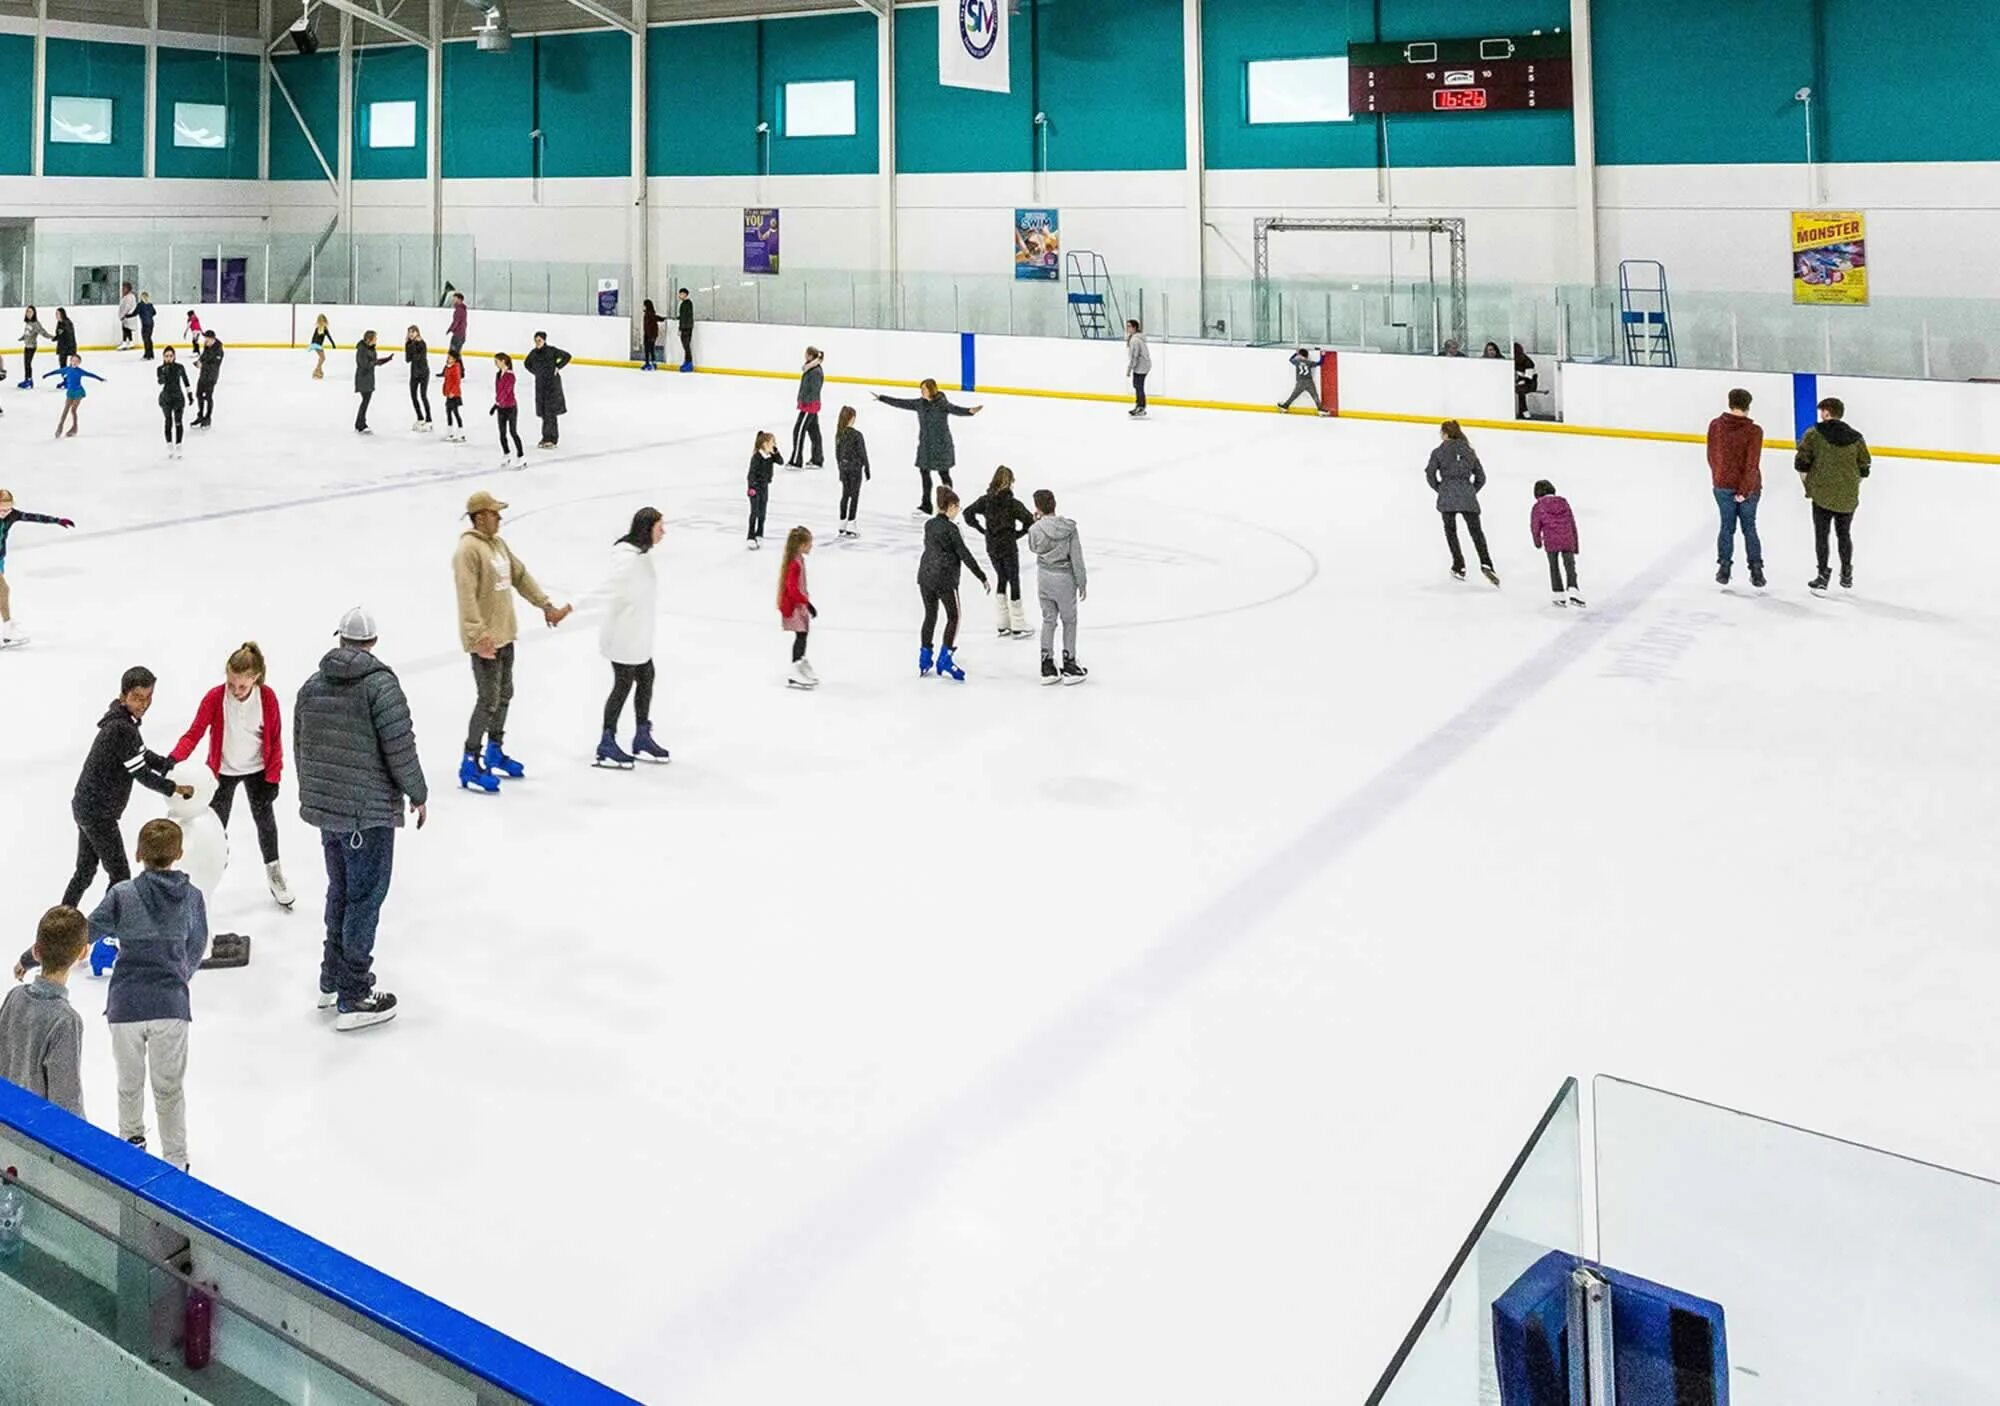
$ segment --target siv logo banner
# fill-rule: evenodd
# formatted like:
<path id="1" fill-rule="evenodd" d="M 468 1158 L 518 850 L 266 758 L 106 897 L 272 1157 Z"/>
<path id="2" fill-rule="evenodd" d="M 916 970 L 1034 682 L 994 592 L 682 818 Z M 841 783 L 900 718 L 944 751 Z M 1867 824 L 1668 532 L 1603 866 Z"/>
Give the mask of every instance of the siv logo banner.
<path id="1" fill-rule="evenodd" d="M 944 0 L 938 7 L 939 37 L 939 84 L 1005 94 L 1010 91 L 1010 73 L 1008 0 Z"/>

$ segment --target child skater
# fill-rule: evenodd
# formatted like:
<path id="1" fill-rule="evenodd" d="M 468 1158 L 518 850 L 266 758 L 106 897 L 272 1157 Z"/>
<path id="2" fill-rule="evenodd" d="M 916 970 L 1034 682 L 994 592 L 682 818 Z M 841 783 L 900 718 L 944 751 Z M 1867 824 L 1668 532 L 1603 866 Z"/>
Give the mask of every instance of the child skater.
<path id="1" fill-rule="evenodd" d="M 977 415 L 984 406 L 961 407 L 948 401 L 934 379 L 926 378 L 920 384 L 920 398 L 886 397 L 876 393 L 873 398 L 884 405 L 916 412 L 919 420 L 919 435 L 915 463 L 921 474 L 923 487 L 921 501 L 913 516 L 920 518 L 930 517 L 932 510 L 932 475 L 936 473 L 947 488 L 951 486 L 951 470 L 955 465 L 955 449 L 948 417 Z"/>
<path id="2" fill-rule="evenodd" d="M 203 331 L 195 388 L 197 412 L 195 423 L 198 428 L 212 427 L 214 394 L 225 350 L 214 330 Z"/>
<path id="3" fill-rule="evenodd" d="M 74 324 L 65 308 L 58 307 L 56 314 L 57 318 L 54 339 L 59 366 L 67 366 L 72 358 L 78 355 L 78 339 Z"/>
<path id="4" fill-rule="evenodd" d="M 757 435 L 747 473 L 747 483 L 749 503 L 748 550 L 760 550 L 775 468 L 783 460 L 774 434 L 765 430 Z"/>
<path id="5" fill-rule="evenodd" d="M 853 406 L 844 406 L 839 413 L 835 441 L 835 453 L 841 488 L 839 503 L 839 536 L 859 537 L 853 525 L 858 515 L 858 506 L 862 481 L 872 477 L 864 436 L 854 425 L 856 412 Z"/>
<path id="6" fill-rule="evenodd" d="M 1587 605 L 1579 592 L 1575 558 L 1580 549 L 1578 531 L 1571 507 L 1548 480 L 1540 480 L 1534 486 L 1535 502 L 1531 511 L 1530 527 L 1533 544 L 1546 552 L 1552 589 L 1552 605 L 1561 608 Z"/>
<path id="7" fill-rule="evenodd" d="M 662 319 L 652 299 L 643 300 L 642 311 L 642 321 L 643 359 L 641 369 L 647 371 L 656 370 L 660 354 L 660 334 Z"/>
<path id="8" fill-rule="evenodd" d="M 787 679 L 788 686 L 808 690 L 817 687 L 817 677 L 806 657 L 810 624 L 817 614 L 816 606 L 809 600 L 804 559 L 812 551 L 813 539 L 810 530 L 801 525 L 790 530 L 786 539 L 777 598 L 782 627 L 793 634 L 791 670 Z"/>
<path id="9" fill-rule="evenodd" d="M 156 378 L 160 388 L 158 403 L 163 413 L 163 431 L 170 459 L 181 458 L 181 447 L 184 437 L 184 416 L 189 390 L 189 383 L 186 368 L 178 362 L 174 345 L 168 344 L 161 348 L 161 360 L 156 369 Z"/>
<path id="10" fill-rule="evenodd" d="M 806 350 L 797 396 L 798 415 L 795 422 L 793 447 L 789 463 L 792 468 L 823 467 L 823 449 L 818 416 L 821 408 L 824 377 L 823 367 L 824 353 L 818 348 L 809 346 Z M 805 441 L 809 435 L 812 445 L 812 456 L 809 464 L 803 462 Z"/>
<path id="11" fill-rule="evenodd" d="M 1012 491 L 1015 475 L 1004 465 L 997 468 L 987 492 L 964 510 L 964 523 L 983 534 L 989 558 L 995 569 L 995 596 L 999 637 L 1024 639 L 1030 636 L 1020 594 L 1019 540 L 1032 528 L 1034 519 L 1028 508 L 1017 499 Z"/>
<path id="12" fill-rule="evenodd" d="M 15 645 L 28 643 L 28 636 L 15 629 L 10 606 L 10 592 L 5 573 L 7 539 L 13 527 L 20 523 L 52 525 L 67 529 L 75 527 L 72 519 L 19 511 L 10 490 L 0 488 L 0 644 Z"/>
<path id="13" fill-rule="evenodd" d="M 946 486 L 937 493 L 937 513 L 925 525 L 923 554 L 919 565 L 918 584 L 925 609 L 920 656 L 920 676 L 930 675 L 933 666 L 932 639 L 940 604 L 946 613 L 943 647 L 935 658 L 936 676 L 963 682 L 966 676 L 953 657 L 959 619 L 958 589 L 961 565 L 970 568 L 986 592 L 992 589 L 983 571 L 965 544 L 954 519 L 958 516 L 959 500 L 954 490 Z"/>
<path id="14" fill-rule="evenodd" d="M 526 468 L 525 450 L 518 430 L 519 409 L 513 360 L 509 354 L 503 352 L 495 354 L 495 402 L 488 412 L 496 417 L 503 455 L 499 468 Z M 510 462 L 507 451 L 511 435 L 514 456 Z"/>
<path id="15" fill-rule="evenodd" d="M 275 806 L 283 770 L 283 732 L 278 696 L 267 684 L 264 654 L 254 641 L 246 641 L 225 660 L 225 682 L 205 694 L 190 726 L 169 755 L 175 763 L 185 761 L 205 737 L 208 741 L 206 764 L 219 782 L 210 806 L 226 831 L 239 785 L 247 793 L 271 896 L 280 907 L 291 909 L 294 898 L 285 881 L 279 859 Z"/>
<path id="16" fill-rule="evenodd" d="M 670 761 L 669 751 L 657 744 L 652 732 L 651 709 L 655 680 L 654 656 L 658 599 L 656 564 L 650 553 L 663 541 L 664 525 L 660 511 L 650 506 L 636 510 L 627 533 L 613 544 L 610 574 L 599 595 L 608 603 L 599 631 L 600 652 L 614 670 L 613 686 L 604 706 L 603 729 L 594 765 L 630 770 L 639 757 L 658 764 Z M 615 734 L 628 696 L 633 698 L 635 730 L 630 753 L 619 746 Z"/>
<path id="17" fill-rule="evenodd" d="M 427 345 L 418 327 L 413 325 L 407 328 L 404 355 L 409 365 L 409 392 L 416 418 L 412 429 L 417 432 L 430 432 L 432 428 L 432 416 L 428 395 L 430 375 Z"/>
<path id="18" fill-rule="evenodd" d="M 40 340 L 52 340 L 51 335 L 40 321 L 35 307 L 31 305 L 24 308 L 21 340 L 22 350 L 22 379 L 18 384 L 19 389 L 30 390 L 34 385 L 33 362 Z"/>
<path id="19" fill-rule="evenodd" d="M 202 324 L 195 310 L 187 309 L 184 331 L 190 345 L 190 355 L 199 357 L 201 349 L 200 337 L 203 330 Z"/>
<path id="20" fill-rule="evenodd" d="M 64 395 L 64 403 L 55 432 L 57 438 L 65 437 L 64 422 L 69 424 L 67 437 L 74 437 L 78 432 L 80 403 L 87 393 L 82 381 L 86 378 L 103 382 L 103 378 L 82 368 L 79 356 L 73 353 L 68 357 L 66 365 L 45 373 L 43 379 L 60 378 Z"/>
<path id="21" fill-rule="evenodd" d="M 462 415 L 462 386 L 463 366 L 461 352 L 448 350 L 443 375 L 443 389 L 447 419 L 446 441 L 465 443 Z"/>
<path id="22" fill-rule="evenodd" d="M 1034 492 L 1035 520 L 1028 536 L 1028 547 L 1036 554 L 1038 566 L 1038 595 L 1042 616 L 1041 639 L 1041 682 L 1045 685 L 1082 683 L 1089 672 L 1076 662 L 1078 625 L 1077 605 L 1087 597 L 1087 572 L 1074 520 L 1056 515 L 1056 498 L 1046 489 Z M 1054 663 L 1053 649 L 1058 618 L 1062 625 L 1064 647 L 1060 671 Z"/>
<path id="23" fill-rule="evenodd" d="M 338 348 L 331 333 L 327 316 L 322 313 L 317 316 L 311 339 L 311 346 L 316 356 L 312 379 L 323 379 L 326 352 Z"/>
<path id="24" fill-rule="evenodd" d="M 1440 427 L 1440 444 L 1434 449 L 1426 466 L 1426 481 L 1436 494 L 1436 509 L 1440 514 L 1451 557 L 1453 578 L 1463 581 L 1466 577 L 1466 566 L 1458 537 L 1456 519 L 1463 516 L 1478 556 L 1484 577 L 1497 588 L 1501 581 L 1493 567 L 1481 521 L 1477 495 L 1486 482 L 1486 473 L 1456 420 L 1445 420 Z"/>

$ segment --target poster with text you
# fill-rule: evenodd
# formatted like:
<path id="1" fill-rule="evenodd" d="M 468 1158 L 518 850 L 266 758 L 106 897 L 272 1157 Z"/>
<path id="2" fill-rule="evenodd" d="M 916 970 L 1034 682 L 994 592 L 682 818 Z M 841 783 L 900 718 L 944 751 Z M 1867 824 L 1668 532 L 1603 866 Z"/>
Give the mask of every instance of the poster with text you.
<path id="1" fill-rule="evenodd" d="M 1867 305 L 1868 282 L 1864 215 L 1859 212 L 1793 211 L 1792 220 L 1794 304 L 1841 305 Z"/>
<path id="2" fill-rule="evenodd" d="M 1007 0 L 939 0 L 939 84 L 1005 94 L 1010 91 Z"/>
<path id="3" fill-rule="evenodd" d="M 744 273 L 777 275 L 780 271 L 779 228 L 779 209 L 766 207 L 746 207 L 743 212 L 744 219 L 743 268 Z"/>

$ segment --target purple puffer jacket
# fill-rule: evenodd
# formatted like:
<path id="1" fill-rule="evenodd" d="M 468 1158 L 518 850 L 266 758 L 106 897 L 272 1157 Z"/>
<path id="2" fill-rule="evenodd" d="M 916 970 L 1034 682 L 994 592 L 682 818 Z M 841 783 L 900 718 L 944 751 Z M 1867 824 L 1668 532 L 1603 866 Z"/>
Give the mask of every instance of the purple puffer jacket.
<path id="1" fill-rule="evenodd" d="M 1560 495 L 1548 495 L 1537 499 L 1531 512 L 1530 523 L 1531 535 L 1536 546 L 1548 552 L 1575 552 L 1579 550 L 1577 528 L 1570 505 Z"/>

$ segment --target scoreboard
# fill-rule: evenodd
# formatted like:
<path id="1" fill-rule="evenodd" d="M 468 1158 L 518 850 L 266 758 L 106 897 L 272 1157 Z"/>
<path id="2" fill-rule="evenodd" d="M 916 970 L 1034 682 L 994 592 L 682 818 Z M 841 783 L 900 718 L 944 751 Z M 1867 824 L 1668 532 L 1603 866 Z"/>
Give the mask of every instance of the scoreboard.
<path id="1" fill-rule="evenodd" d="M 1349 108 L 1353 114 L 1570 109 L 1573 89 L 1570 36 L 1561 32 L 1469 39 L 1440 39 L 1349 45 Z"/>

